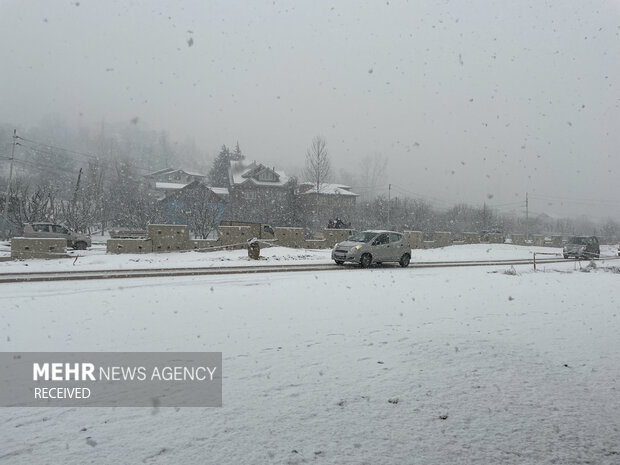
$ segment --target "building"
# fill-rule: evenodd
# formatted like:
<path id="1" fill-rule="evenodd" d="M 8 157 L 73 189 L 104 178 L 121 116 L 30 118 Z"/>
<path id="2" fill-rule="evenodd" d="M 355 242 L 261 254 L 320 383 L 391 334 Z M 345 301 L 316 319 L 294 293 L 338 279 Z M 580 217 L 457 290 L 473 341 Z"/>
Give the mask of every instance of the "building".
<path id="1" fill-rule="evenodd" d="M 351 187 L 346 185 L 338 184 L 331 184 L 323 183 L 318 190 L 316 184 L 309 182 L 304 182 L 299 185 L 299 194 L 301 210 L 309 225 L 316 229 L 326 227 L 329 221 L 338 218 L 342 220 L 346 223 L 350 222 L 355 209 L 357 194 L 351 191 Z"/>
<path id="2" fill-rule="evenodd" d="M 144 177 L 150 190 L 155 193 L 158 199 L 161 199 L 171 193 L 179 190 L 185 187 L 195 181 L 204 182 L 206 179 L 206 175 L 198 173 L 186 171 L 181 169 L 166 168 L 146 175 Z"/>
<path id="3" fill-rule="evenodd" d="M 242 161 L 231 162 L 229 170 L 230 196 L 228 216 L 232 219 L 276 225 L 290 225 L 295 222 L 291 216 L 295 201 L 294 182 L 283 172 L 255 162 L 247 164 Z"/>
<path id="4" fill-rule="evenodd" d="M 160 210 L 162 217 L 167 224 L 187 224 L 196 236 L 205 238 L 220 222 L 228 201 L 229 193 L 227 188 L 210 187 L 199 181 L 193 181 L 182 188 L 168 193 L 165 197 L 159 200 Z"/>

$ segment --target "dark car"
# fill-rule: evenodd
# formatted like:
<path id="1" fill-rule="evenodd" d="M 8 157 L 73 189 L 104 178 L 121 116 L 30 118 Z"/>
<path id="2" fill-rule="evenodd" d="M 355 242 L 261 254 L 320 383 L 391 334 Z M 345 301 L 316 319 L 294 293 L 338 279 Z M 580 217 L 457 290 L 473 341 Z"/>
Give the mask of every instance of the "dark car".
<path id="1" fill-rule="evenodd" d="M 572 257 L 579 258 L 599 258 L 600 254 L 600 248 L 598 239 L 594 236 L 575 236 L 570 239 L 563 249 L 563 255 L 565 259 Z"/>

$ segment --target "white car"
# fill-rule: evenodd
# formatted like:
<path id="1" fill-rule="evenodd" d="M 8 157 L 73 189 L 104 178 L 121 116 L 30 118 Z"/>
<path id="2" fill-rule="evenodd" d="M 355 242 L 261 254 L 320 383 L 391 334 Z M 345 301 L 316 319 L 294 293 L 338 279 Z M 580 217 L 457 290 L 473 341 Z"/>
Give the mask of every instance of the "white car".
<path id="1" fill-rule="evenodd" d="M 336 264 L 341 265 L 347 262 L 359 263 L 361 267 L 365 268 L 369 266 L 373 263 L 379 264 L 385 262 L 398 262 L 403 268 L 409 265 L 411 257 L 411 250 L 410 245 L 402 233 L 390 231 L 378 230 L 372 230 L 357 233 L 352 235 L 345 241 L 337 244 L 332 251 L 332 258 Z"/>

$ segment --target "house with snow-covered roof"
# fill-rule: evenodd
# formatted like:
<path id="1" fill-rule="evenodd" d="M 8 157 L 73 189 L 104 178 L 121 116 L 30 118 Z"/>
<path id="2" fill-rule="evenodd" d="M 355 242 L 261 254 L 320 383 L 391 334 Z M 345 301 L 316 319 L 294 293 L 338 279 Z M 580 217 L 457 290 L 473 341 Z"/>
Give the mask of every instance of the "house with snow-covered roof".
<path id="1" fill-rule="evenodd" d="M 144 176 L 145 179 L 152 188 L 156 188 L 156 184 L 160 183 L 160 189 L 172 189 L 171 185 L 180 185 L 184 186 L 194 181 L 203 181 L 207 178 L 205 174 L 180 169 L 166 168 L 148 174 Z"/>
<path id="2" fill-rule="evenodd" d="M 153 194 L 160 200 L 173 192 L 178 191 L 196 181 L 203 182 L 206 180 L 206 175 L 181 169 L 167 168 L 143 175 L 146 182 Z"/>
<path id="3" fill-rule="evenodd" d="M 264 223 L 285 224 L 286 211 L 291 202 L 291 197 L 295 195 L 294 185 L 286 174 L 282 171 L 256 162 L 248 163 L 244 161 L 232 161 L 229 168 L 230 202 L 229 206 L 231 218 L 247 221 L 252 221 Z"/>
<path id="4" fill-rule="evenodd" d="M 191 219 L 208 218 L 215 225 L 221 220 L 225 207 L 228 202 L 229 192 L 228 188 L 212 187 L 208 186 L 200 181 L 194 181 L 179 189 L 171 190 L 162 198 L 158 200 L 161 214 L 167 223 L 174 224 L 192 224 Z"/>
<path id="5" fill-rule="evenodd" d="M 301 209 L 306 217 L 316 219 L 320 225 L 327 225 L 327 222 L 331 219 L 339 218 L 348 222 L 353 214 L 356 204 L 356 200 L 359 195 L 351 191 L 351 186 L 340 184 L 321 183 L 317 189 L 317 184 L 310 182 L 303 182 L 299 184 L 299 196 Z"/>

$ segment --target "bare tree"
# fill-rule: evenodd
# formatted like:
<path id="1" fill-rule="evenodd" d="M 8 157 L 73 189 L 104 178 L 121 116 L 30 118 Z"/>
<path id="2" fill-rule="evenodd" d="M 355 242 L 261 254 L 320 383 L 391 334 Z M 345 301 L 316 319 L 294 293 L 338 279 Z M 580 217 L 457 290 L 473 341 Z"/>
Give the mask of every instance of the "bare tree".
<path id="1" fill-rule="evenodd" d="M 378 153 L 374 153 L 373 155 L 367 155 L 361 160 L 360 167 L 360 189 L 362 192 L 362 200 L 367 201 L 371 201 L 375 198 L 377 189 L 382 184 L 388 184 L 385 182 L 388 160 Z"/>
<path id="2" fill-rule="evenodd" d="M 311 182 L 316 190 L 315 195 L 316 201 L 314 215 L 315 227 L 319 228 L 320 220 L 320 215 L 319 211 L 320 203 L 320 194 L 326 182 L 330 177 L 331 171 L 331 166 L 325 140 L 321 136 L 316 136 L 307 150 L 306 155 L 304 173 L 304 177 Z"/>
<path id="3" fill-rule="evenodd" d="M 15 224 L 20 225 L 25 223 L 50 220 L 56 214 L 55 197 L 55 192 L 48 186 L 36 186 L 32 192 L 29 184 L 24 179 L 18 178 L 11 186 L 10 200 L 9 204 L 8 219 Z"/>
<path id="4" fill-rule="evenodd" d="M 223 210 L 222 202 L 214 195 L 212 191 L 200 183 L 197 187 L 188 191 L 184 197 L 183 213 L 187 224 L 196 236 L 206 239 L 212 231 L 214 231 L 218 224 Z"/>
<path id="5" fill-rule="evenodd" d="M 321 192 L 322 186 L 330 177 L 331 173 L 331 165 L 325 139 L 320 136 L 316 136 L 312 141 L 311 146 L 307 149 L 305 161 L 304 177 L 315 185 L 317 194 Z"/>

